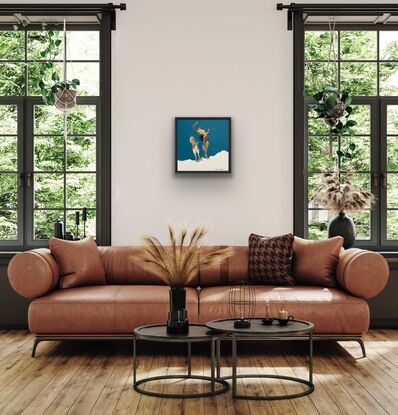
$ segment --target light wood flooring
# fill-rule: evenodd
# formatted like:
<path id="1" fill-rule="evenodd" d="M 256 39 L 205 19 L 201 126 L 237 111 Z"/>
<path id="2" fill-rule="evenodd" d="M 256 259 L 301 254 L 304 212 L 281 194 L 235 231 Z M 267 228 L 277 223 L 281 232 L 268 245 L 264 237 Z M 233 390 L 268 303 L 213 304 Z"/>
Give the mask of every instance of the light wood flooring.
<path id="1" fill-rule="evenodd" d="M 132 363 L 131 344 L 127 342 L 44 342 L 39 345 L 36 358 L 30 358 L 33 336 L 23 331 L 0 331 L 0 414 L 10 415 L 15 414 L 130 414 L 168 414 L 172 415 L 187 414 L 201 415 L 222 414 L 304 414 L 345 414 L 349 415 L 366 414 L 398 414 L 398 330 L 370 331 L 366 338 L 367 358 L 362 359 L 358 343 L 319 342 L 315 344 L 314 365 L 315 392 L 309 396 L 292 400 L 272 401 L 232 400 L 229 392 L 212 398 L 190 399 L 161 399 L 140 395 L 132 390 Z M 261 343 L 255 342 L 239 345 L 240 373 L 253 373 L 264 371 L 291 376 L 307 377 L 306 356 L 307 346 L 305 342 L 275 342 Z M 158 345 L 139 343 L 139 377 L 165 373 L 183 373 L 185 369 L 185 345 Z M 286 382 L 250 379 L 237 382 L 240 392 L 254 394 L 294 392 L 300 390 L 301 386 Z M 171 381 L 148 386 L 151 390 L 176 391 L 199 391 L 208 386 L 199 382 Z M 193 345 L 193 372 L 199 374 L 207 373 L 209 366 L 207 346 Z M 223 346 L 222 361 L 222 374 L 227 375 L 230 361 L 230 345 Z"/>

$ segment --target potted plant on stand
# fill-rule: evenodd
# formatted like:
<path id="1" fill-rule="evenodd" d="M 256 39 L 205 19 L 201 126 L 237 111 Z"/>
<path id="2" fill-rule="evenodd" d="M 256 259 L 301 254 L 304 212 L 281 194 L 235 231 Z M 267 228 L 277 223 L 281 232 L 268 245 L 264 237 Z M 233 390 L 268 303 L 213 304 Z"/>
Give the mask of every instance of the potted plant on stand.
<path id="1" fill-rule="evenodd" d="M 215 266 L 219 264 L 231 255 L 233 250 L 229 247 L 208 252 L 203 252 L 202 247 L 202 241 L 207 232 L 202 226 L 195 229 L 188 235 L 187 229 L 182 229 L 177 237 L 173 227 L 169 226 L 170 246 L 163 246 L 156 237 L 152 236 L 144 237 L 144 246 L 141 258 L 151 269 L 155 273 L 170 286 L 169 296 L 170 304 L 170 309 L 167 324 L 167 329 L 168 333 L 175 334 L 187 333 L 189 328 L 186 306 L 186 292 L 185 288 L 189 283 L 198 273 L 199 266 Z"/>

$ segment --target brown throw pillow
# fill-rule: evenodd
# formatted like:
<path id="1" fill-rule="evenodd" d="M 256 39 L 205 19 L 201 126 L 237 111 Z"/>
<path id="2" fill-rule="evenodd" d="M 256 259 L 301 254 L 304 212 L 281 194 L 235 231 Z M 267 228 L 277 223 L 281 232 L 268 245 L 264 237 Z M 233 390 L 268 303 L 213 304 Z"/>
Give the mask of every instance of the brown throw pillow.
<path id="1" fill-rule="evenodd" d="M 314 285 L 329 287 L 333 287 L 337 285 L 335 277 L 335 271 L 339 257 L 339 253 L 344 241 L 343 237 L 338 236 L 325 240 L 315 241 L 307 240 L 295 237 L 293 247 L 294 254 L 293 263 L 293 275 L 297 284 Z"/>
<path id="2" fill-rule="evenodd" d="M 262 284 L 277 285 L 294 285 L 295 281 L 291 273 L 293 249 L 293 244 L 294 236 L 290 234 L 274 237 L 267 237 L 251 234 L 249 238 L 249 279 L 253 282 Z"/>
<path id="3" fill-rule="evenodd" d="M 61 278 L 60 279 L 60 288 L 69 288 L 90 285 L 102 285 L 106 284 L 106 277 L 104 268 L 97 245 L 93 239 L 88 238 L 78 241 L 68 241 L 50 237 L 49 244 L 50 249 L 56 260 L 60 269 Z"/>

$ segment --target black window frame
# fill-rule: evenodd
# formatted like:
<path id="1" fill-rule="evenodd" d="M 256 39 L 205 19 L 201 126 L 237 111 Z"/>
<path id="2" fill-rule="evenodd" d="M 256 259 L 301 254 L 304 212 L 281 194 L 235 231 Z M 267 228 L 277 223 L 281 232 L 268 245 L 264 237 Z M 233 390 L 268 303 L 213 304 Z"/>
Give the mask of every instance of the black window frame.
<path id="1" fill-rule="evenodd" d="M 294 188 L 293 203 L 293 224 L 294 234 L 306 238 L 308 229 L 307 188 L 307 133 L 306 129 L 307 105 L 316 103 L 313 99 L 305 96 L 305 30 L 328 31 L 330 27 L 326 24 L 305 24 L 303 16 L 305 12 L 296 9 L 293 14 L 293 28 L 294 32 L 293 49 L 294 72 L 293 85 L 293 104 L 294 108 L 293 123 L 294 128 L 293 139 L 293 147 L 294 151 L 293 158 L 294 169 L 293 184 Z M 366 249 L 378 251 L 396 251 L 398 247 L 398 240 L 387 240 L 387 211 L 386 190 L 383 186 L 384 177 L 387 168 L 385 159 L 386 149 L 386 105 L 390 103 L 398 105 L 398 96 L 358 96 L 353 98 L 353 104 L 368 104 L 372 106 L 371 117 L 371 168 L 371 189 L 377 198 L 379 206 L 372 210 L 371 229 L 372 240 L 356 241 L 355 246 Z M 398 24 L 392 24 L 384 25 L 380 23 L 370 24 L 350 24 L 336 24 L 336 30 L 377 31 L 398 31 Z"/>
<path id="2" fill-rule="evenodd" d="M 95 97 L 77 97 L 77 104 L 93 104 L 97 106 L 96 129 L 96 141 L 96 241 L 98 245 L 111 245 L 111 239 L 111 31 L 115 29 L 115 14 L 113 9 L 112 11 L 102 11 L 97 23 L 68 23 L 67 30 L 77 30 L 82 31 L 99 30 L 99 95 Z M 33 143 L 29 139 L 33 140 L 33 124 L 32 109 L 35 104 L 42 104 L 41 98 L 37 96 L 28 96 L 26 90 L 24 96 L 0 96 L 0 104 L 16 104 L 18 108 L 18 174 L 25 182 L 24 187 L 18 186 L 18 215 L 19 239 L 15 241 L 0 241 L 0 251 L 13 252 L 48 246 L 48 240 L 33 240 L 33 209 L 28 204 L 32 198 L 27 196 L 31 190 L 26 188 L 26 177 L 34 169 L 26 170 L 33 159 Z M 42 30 L 41 24 L 30 24 L 26 26 L 26 30 Z M 14 25 L 1 24 L 2 30 L 12 30 Z M 75 16 L 80 13 L 63 10 L 61 16 L 70 14 Z M 27 131 L 26 125 L 30 125 L 31 131 Z M 25 119 L 28 113 L 29 120 Z M 98 16 L 97 12 L 93 15 Z"/>

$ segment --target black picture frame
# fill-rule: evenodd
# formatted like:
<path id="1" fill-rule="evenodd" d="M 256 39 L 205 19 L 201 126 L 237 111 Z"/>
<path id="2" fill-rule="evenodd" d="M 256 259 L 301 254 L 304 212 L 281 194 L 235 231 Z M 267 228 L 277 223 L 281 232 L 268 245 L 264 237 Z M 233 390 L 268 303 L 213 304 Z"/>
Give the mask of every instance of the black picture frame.
<path id="1" fill-rule="evenodd" d="M 229 174 L 232 172 L 231 165 L 231 126 L 232 122 L 231 117 L 175 117 L 175 174 Z"/>

